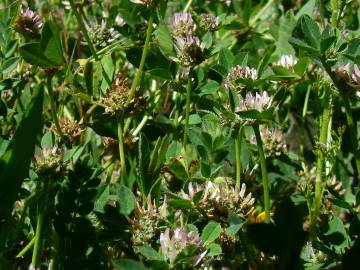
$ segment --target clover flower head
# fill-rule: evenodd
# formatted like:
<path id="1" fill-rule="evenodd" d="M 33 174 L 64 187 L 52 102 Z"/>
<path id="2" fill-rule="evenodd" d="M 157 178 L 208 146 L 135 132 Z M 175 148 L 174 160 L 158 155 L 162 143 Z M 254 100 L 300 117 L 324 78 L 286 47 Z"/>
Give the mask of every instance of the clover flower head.
<path id="1" fill-rule="evenodd" d="M 200 184 L 196 183 L 189 182 L 188 186 L 188 190 L 187 194 L 184 190 L 181 190 L 180 195 L 183 199 L 190 200 L 192 200 L 197 193 L 203 191 L 204 191 L 204 186 Z"/>
<path id="2" fill-rule="evenodd" d="M 64 117 L 59 120 L 59 122 L 60 128 L 64 136 L 65 136 L 71 140 L 69 141 L 72 141 L 79 137 L 83 131 L 83 129 L 79 126 L 78 122 L 74 119 L 72 118 Z M 53 130 L 57 132 L 56 128 L 53 127 Z"/>
<path id="3" fill-rule="evenodd" d="M 89 36 L 91 40 L 95 47 L 100 48 L 100 49 L 105 47 L 109 45 L 118 39 L 120 35 L 114 28 L 107 28 L 105 23 L 104 21 L 99 25 L 95 25 L 97 26 L 92 27 L 91 31 L 89 31 Z"/>
<path id="4" fill-rule="evenodd" d="M 270 128 L 263 126 L 262 126 L 260 130 L 260 133 L 264 147 L 265 154 L 268 156 L 278 156 L 286 152 L 287 148 L 285 141 L 284 135 L 280 129 L 276 128 Z M 250 141 L 252 144 L 256 144 L 256 138 L 254 134 L 250 137 Z"/>
<path id="5" fill-rule="evenodd" d="M 253 209 L 253 204 L 255 203 L 255 199 L 253 198 L 251 193 L 246 194 L 246 186 L 244 182 L 240 187 L 236 185 L 228 184 L 227 182 L 215 183 L 208 181 L 205 189 L 203 197 L 201 201 L 204 205 L 204 209 L 209 216 L 222 218 L 226 219 L 229 212 L 233 212 L 237 214 L 242 217 L 246 217 Z"/>
<path id="6" fill-rule="evenodd" d="M 184 228 L 179 227 L 172 231 L 168 228 L 164 232 L 160 234 L 160 241 L 162 252 L 165 259 L 171 263 L 173 263 L 178 255 L 188 246 L 193 246 L 197 248 L 197 252 L 193 255 L 192 262 L 192 266 L 199 265 L 204 258 L 207 252 L 203 245 L 203 243 L 198 233 L 194 231 L 186 232 Z"/>
<path id="7" fill-rule="evenodd" d="M 48 148 L 43 148 L 40 152 L 39 154 L 35 155 L 33 162 L 34 163 L 35 171 L 38 175 L 49 177 L 55 176 L 56 175 L 60 173 L 60 169 L 62 168 L 63 164 L 63 158 L 62 154 L 56 145 L 52 147 Z"/>
<path id="8" fill-rule="evenodd" d="M 175 49 L 177 53 L 177 58 L 173 59 L 174 60 L 181 63 L 182 65 L 187 67 L 191 66 L 195 66 L 200 64 L 202 63 L 204 59 L 204 55 L 203 55 L 205 47 L 205 46 L 200 40 L 197 36 L 196 36 L 188 35 L 190 36 L 182 37 L 176 37 L 175 39 L 176 43 L 175 45 Z"/>
<path id="9" fill-rule="evenodd" d="M 115 23 L 117 26 L 121 26 L 125 25 L 126 22 L 125 21 L 123 17 L 119 15 L 117 15 L 115 19 Z"/>
<path id="10" fill-rule="evenodd" d="M 239 65 L 237 65 L 231 69 L 230 70 L 226 77 L 224 81 L 224 87 L 228 89 L 232 88 L 237 89 L 243 87 L 239 84 L 238 80 L 243 79 L 247 79 L 256 80 L 257 78 L 257 73 L 256 69 L 248 67 L 249 66 L 243 67 Z"/>
<path id="11" fill-rule="evenodd" d="M 149 6 L 147 7 L 153 6 L 153 7 L 157 6 L 160 2 L 162 0 L 129 0 L 132 2 L 136 4 L 139 4 Z"/>
<path id="12" fill-rule="evenodd" d="M 158 221 L 165 219 L 168 213 L 167 210 L 167 198 L 165 195 L 164 197 L 162 205 L 159 207 L 156 206 L 155 202 L 156 201 L 152 202 L 150 195 L 147 200 L 147 204 L 146 207 L 141 206 L 138 202 L 134 211 L 134 219 L 128 219 L 132 233 L 132 240 L 135 245 L 141 244 L 145 242 L 149 242 L 155 235 L 158 231 Z"/>
<path id="13" fill-rule="evenodd" d="M 130 90 L 130 84 L 127 78 L 125 78 L 119 75 L 116 78 L 112 85 L 111 89 L 108 91 L 104 97 L 102 97 L 101 102 L 104 105 L 106 114 L 107 113 L 113 115 L 121 114 L 123 111 L 125 107 L 125 102 L 126 104 L 128 94 Z"/>
<path id="14" fill-rule="evenodd" d="M 359 66 L 355 64 L 354 67 L 354 71 L 351 76 L 352 80 L 355 82 L 359 85 L 360 85 L 360 70 Z"/>
<path id="15" fill-rule="evenodd" d="M 175 13 L 172 22 L 172 33 L 174 37 L 186 37 L 186 36 L 194 34 L 196 29 L 196 25 L 193 20 L 191 14 L 186 12 L 178 12 L 180 13 Z"/>
<path id="16" fill-rule="evenodd" d="M 199 16 L 199 26 L 206 31 L 210 31 L 211 32 L 216 31 L 219 27 L 220 22 L 218 17 L 211 14 L 208 14 L 204 13 Z"/>
<path id="17" fill-rule="evenodd" d="M 256 110 L 260 112 L 261 112 L 267 109 L 271 106 L 272 100 L 269 96 L 266 90 L 260 94 L 257 91 L 254 96 L 252 93 L 248 92 L 245 97 L 241 99 L 238 106 L 236 110 L 239 111 Z"/>
<path id="18" fill-rule="evenodd" d="M 278 61 L 274 63 L 275 66 L 279 66 L 283 67 L 287 69 L 293 69 L 293 68 L 296 64 L 297 63 L 297 59 L 292 55 L 282 55 Z"/>
<path id="19" fill-rule="evenodd" d="M 22 6 L 20 9 L 20 12 L 15 23 L 14 27 L 16 31 L 24 35 L 24 36 L 37 37 L 39 36 L 40 29 L 42 28 L 43 24 L 43 23 L 39 15 L 35 12 L 29 9 L 28 7 L 26 8 Z"/>

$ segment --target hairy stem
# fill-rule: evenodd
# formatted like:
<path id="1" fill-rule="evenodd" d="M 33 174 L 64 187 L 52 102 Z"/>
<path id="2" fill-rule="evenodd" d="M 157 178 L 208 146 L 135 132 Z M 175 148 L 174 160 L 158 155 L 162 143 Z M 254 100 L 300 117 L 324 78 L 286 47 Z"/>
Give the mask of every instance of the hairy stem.
<path id="1" fill-rule="evenodd" d="M 38 206 L 38 210 L 37 223 L 35 236 L 33 253 L 32 256 L 32 265 L 36 270 L 40 264 L 41 260 L 41 251 L 43 239 L 43 226 L 45 214 L 45 212 L 44 208 L 39 205 Z"/>
<path id="2" fill-rule="evenodd" d="M 80 28 L 88 45 L 93 56 L 96 61 L 100 60 L 99 59 L 97 55 L 96 51 L 90 39 L 88 32 L 81 16 L 78 11 L 76 6 L 74 2 L 74 0 L 69 0 L 70 5 L 73 12 L 76 18 Z"/>
<path id="3" fill-rule="evenodd" d="M 52 77 L 50 74 L 47 79 L 47 85 L 48 93 L 50 101 L 51 111 L 52 117 L 56 128 L 61 138 L 65 137 L 64 136 L 60 127 L 58 119 L 56 106 L 54 98 L 54 93 L 52 87 Z"/>
<path id="4" fill-rule="evenodd" d="M 33 247 L 35 242 L 35 238 L 33 238 L 18 254 L 16 257 L 18 257 L 16 258 L 22 257 Z"/>
<path id="5" fill-rule="evenodd" d="M 125 107 L 130 103 L 135 94 L 137 88 L 140 82 L 141 77 L 146 58 L 150 43 L 152 32 L 153 17 L 152 15 L 149 19 L 148 23 L 148 27 L 147 29 L 145 43 L 142 52 L 142 54 L 140 62 L 139 67 L 132 85 Z"/>
<path id="6" fill-rule="evenodd" d="M 124 149 L 123 138 L 123 120 L 121 117 L 118 122 L 118 136 L 119 152 L 120 156 L 121 172 L 121 177 L 122 181 L 124 181 L 126 174 L 126 166 Z"/>
<path id="7" fill-rule="evenodd" d="M 265 222 L 268 223 L 270 222 L 270 205 L 269 184 L 269 180 L 267 171 L 266 160 L 263 148 L 263 144 L 262 142 L 258 124 L 254 124 L 253 127 L 256 138 L 258 149 L 261 168 L 264 197 L 264 202 L 265 218 Z"/>
<path id="8" fill-rule="evenodd" d="M 236 135 L 235 140 L 236 161 L 236 184 L 239 188 L 240 187 L 241 177 L 241 152 L 242 134 L 242 127 L 240 127 Z"/>
<path id="9" fill-rule="evenodd" d="M 315 195 L 311 217 L 311 234 L 314 238 L 317 225 L 317 219 L 319 215 L 320 211 L 320 207 L 322 202 L 322 198 L 324 182 L 325 167 L 326 157 L 326 148 L 328 140 L 329 125 L 330 123 L 332 111 L 331 99 L 328 94 L 327 95 L 324 101 L 324 105 L 325 105 L 321 119 L 320 128 L 320 135 L 319 142 L 320 146 L 317 152 L 316 180 L 315 181 Z"/>
<path id="10" fill-rule="evenodd" d="M 186 147 L 187 139 L 189 124 L 190 104 L 191 94 L 191 71 L 190 69 L 186 90 L 186 104 L 185 119 L 185 123 L 183 139 L 183 144 L 184 150 Z"/>

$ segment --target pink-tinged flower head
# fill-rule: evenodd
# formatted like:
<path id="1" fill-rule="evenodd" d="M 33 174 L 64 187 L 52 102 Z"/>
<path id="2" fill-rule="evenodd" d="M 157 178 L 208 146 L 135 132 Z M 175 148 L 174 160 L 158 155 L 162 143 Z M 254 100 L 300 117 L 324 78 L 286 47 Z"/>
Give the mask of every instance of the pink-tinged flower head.
<path id="1" fill-rule="evenodd" d="M 257 91 L 254 96 L 252 93 L 248 92 L 245 97 L 245 98 L 240 97 L 241 99 L 237 108 L 237 111 L 258 110 L 257 111 L 261 112 L 267 109 L 271 106 L 272 100 L 269 96 L 266 90 L 260 94 Z"/>
<path id="2" fill-rule="evenodd" d="M 20 12 L 14 26 L 15 30 L 25 36 L 33 37 L 38 37 L 41 29 L 43 25 L 43 23 L 39 15 L 35 12 L 29 9 L 30 8 L 21 7 Z"/>
<path id="3" fill-rule="evenodd" d="M 174 37 L 185 37 L 189 35 L 193 35 L 194 34 L 196 29 L 196 25 L 193 20 L 191 14 L 186 12 L 182 12 L 178 13 L 175 13 L 172 22 L 172 33 Z"/>
<path id="4" fill-rule="evenodd" d="M 244 86 L 238 81 L 242 79 L 247 79 L 256 80 L 257 78 L 257 70 L 253 68 L 247 67 L 249 66 L 243 67 L 239 65 L 237 65 L 231 69 L 224 80 L 224 84 L 225 88 L 230 89 L 230 88 L 237 89 L 241 88 Z"/>

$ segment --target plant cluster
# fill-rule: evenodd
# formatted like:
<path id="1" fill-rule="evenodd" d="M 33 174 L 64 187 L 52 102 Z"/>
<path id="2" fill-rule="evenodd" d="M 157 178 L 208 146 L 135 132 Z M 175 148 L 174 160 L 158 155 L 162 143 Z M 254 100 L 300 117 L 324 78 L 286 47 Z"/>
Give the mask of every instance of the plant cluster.
<path id="1" fill-rule="evenodd" d="M 3 0 L 0 6 L 0 269 L 137 269 L 357 269 L 357 256 L 360 252 L 360 156 L 358 119 L 360 110 L 360 2 L 352 0 L 220 1 L 201 0 L 43 1 Z"/>

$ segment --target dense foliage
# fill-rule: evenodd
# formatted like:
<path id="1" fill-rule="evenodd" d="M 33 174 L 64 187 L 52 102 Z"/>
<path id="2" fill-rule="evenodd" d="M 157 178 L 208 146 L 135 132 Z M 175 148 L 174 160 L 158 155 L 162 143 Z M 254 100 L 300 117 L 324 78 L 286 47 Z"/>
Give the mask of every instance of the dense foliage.
<path id="1" fill-rule="evenodd" d="M 357 269 L 357 257 L 360 253 L 360 150 L 359 145 L 360 87 L 360 2 L 355 0 L 249 0 L 235 1 L 185 0 L 177 1 L 155 0 L 103 0 L 35 1 L 3 0 L 0 7 L 0 269 L 291 269 Z"/>

